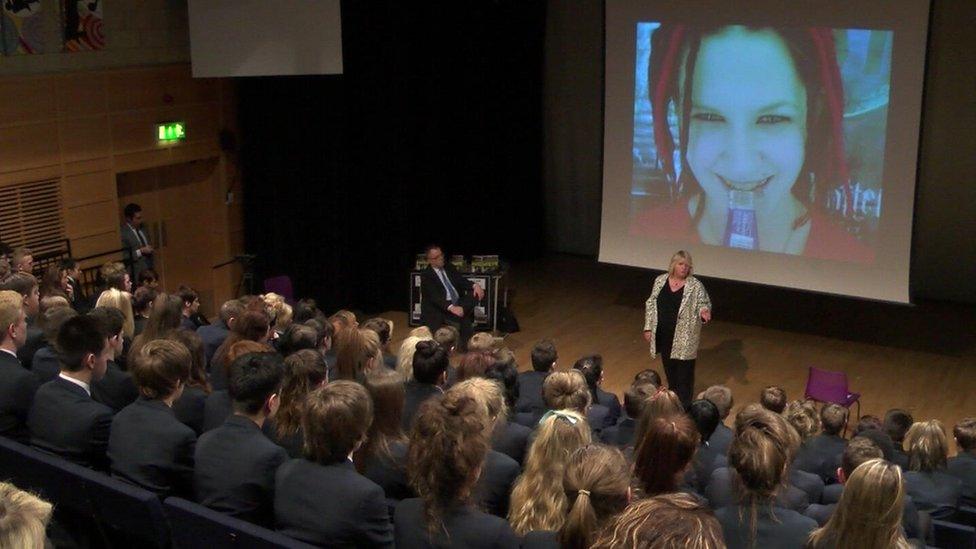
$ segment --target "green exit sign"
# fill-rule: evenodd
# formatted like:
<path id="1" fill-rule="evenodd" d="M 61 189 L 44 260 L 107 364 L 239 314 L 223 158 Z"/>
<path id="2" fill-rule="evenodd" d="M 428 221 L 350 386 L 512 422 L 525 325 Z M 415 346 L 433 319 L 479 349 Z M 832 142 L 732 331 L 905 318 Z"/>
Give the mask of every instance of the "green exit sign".
<path id="1" fill-rule="evenodd" d="M 158 124 L 156 126 L 156 132 L 159 142 L 172 142 L 186 139 L 186 126 L 184 122 L 180 121 L 181 122 L 174 122 Z"/>

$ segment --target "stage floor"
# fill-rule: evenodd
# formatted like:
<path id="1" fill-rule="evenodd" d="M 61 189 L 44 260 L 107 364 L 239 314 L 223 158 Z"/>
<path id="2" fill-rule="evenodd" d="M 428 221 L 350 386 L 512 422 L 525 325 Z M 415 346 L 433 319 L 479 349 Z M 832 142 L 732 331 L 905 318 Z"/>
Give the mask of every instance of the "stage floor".
<path id="1" fill-rule="evenodd" d="M 976 415 L 976 351 L 971 347 L 945 354 L 843 340 L 724 321 L 722 303 L 715 303 L 714 320 L 703 328 L 695 379 L 696 392 L 712 384 L 726 384 L 733 392 L 736 410 L 757 399 L 761 389 L 769 384 L 783 386 L 790 399 L 802 398 L 809 366 L 847 372 L 851 390 L 861 393 L 861 413 L 881 416 L 892 407 L 906 408 L 917 420 L 936 418 L 944 422 L 948 432 L 960 418 Z M 660 359 L 651 362 L 642 334 L 644 302 L 650 290 L 651 274 L 597 263 L 591 259 L 569 256 L 554 256 L 513 267 L 506 282 L 511 291 L 511 306 L 522 331 L 505 336 L 505 344 L 515 353 L 521 370 L 531 369 L 529 354 L 533 343 L 542 338 L 553 338 L 559 354 L 558 369 L 570 368 L 577 358 L 589 354 L 603 355 L 605 374 L 604 387 L 621 395 L 637 371 L 651 366 L 664 376 Z M 382 315 L 395 322 L 393 351 L 409 329 L 405 312 L 389 312 Z M 646 278 L 646 291 L 641 298 L 634 291 L 635 277 Z M 968 322 L 970 310 L 959 316 Z M 970 324 L 969 333 L 976 329 L 976 325 Z"/>

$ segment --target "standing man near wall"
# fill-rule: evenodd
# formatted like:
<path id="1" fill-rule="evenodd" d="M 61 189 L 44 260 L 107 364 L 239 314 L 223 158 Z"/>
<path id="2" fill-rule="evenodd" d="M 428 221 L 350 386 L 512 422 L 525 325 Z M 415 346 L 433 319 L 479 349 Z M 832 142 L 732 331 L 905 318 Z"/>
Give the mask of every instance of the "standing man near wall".
<path id="1" fill-rule="evenodd" d="M 429 245 L 426 250 L 426 255 L 429 265 L 421 274 L 421 322 L 434 332 L 443 325 L 448 324 L 458 327 L 460 334 L 459 348 L 466 350 L 467 343 L 472 334 L 474 305 L 484 297 L 484 289 L 464 277 L 452 266 L 446 263 L 443 252 L 438 245 Z"/>
<path id="2" fill-rule="evenodd" d="M 140 273 L 144 270 L 153 268 L 153 259 L 154 249 L 146 233 L 143 229 L 143 220 L 142 209 L 138 204 L 130 203 L 124 207 L 124 222 L 120 228 L 122 246 L 125 250 L 124 257 L 131 266 L 131 275 L 133 280 L 137 280 Z"/>

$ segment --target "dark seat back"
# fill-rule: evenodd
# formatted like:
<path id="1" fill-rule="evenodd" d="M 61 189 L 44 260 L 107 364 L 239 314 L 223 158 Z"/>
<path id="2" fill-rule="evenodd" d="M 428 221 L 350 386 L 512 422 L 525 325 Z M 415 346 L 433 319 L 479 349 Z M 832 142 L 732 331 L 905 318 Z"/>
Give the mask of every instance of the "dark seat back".
<path id="1" fill-rule="evenodd" d="M 233 518 L 192 502 L 176 497 L 169 497 L 164 502 L 165 511 L 173 527 L 173 544 L 176 549 L 202 547 L 213 549 L 244 547 L 257 549 L 274 548 L 307 548 L 311 546 L 272 531 L 239 519 Z"/>
<path id="2" fill-rule="evenodd" d="M 0 437 L 0 478 L 10 481 L 19 488 L 35 492 L 48 501 L 56 502 L 59 508 L 66 509 L 83 516 L 92 516 L 92 507 L 80 475 L 92 472 L 87 469 L 58 457 L 5 438 Z"/>
<path id="3" fill-rule="evenodd" d="M 100 473 L 86 470 L 83 477 L 86 490 L 91 500 L 95 518 L 105 527 L 107 536 L 118 546 L 133 546 L 169 548 L 169 527 L 164 514 L 161 501 L 154 493 Z"/>
<path id="4" fill-rule="evenodd" d="M 933 520 L 933 532 L 934 546 L 939 548 L 954 549 L 973 549 L 976 545 L 976 530 L 972 527 L 941 520 Z"/>

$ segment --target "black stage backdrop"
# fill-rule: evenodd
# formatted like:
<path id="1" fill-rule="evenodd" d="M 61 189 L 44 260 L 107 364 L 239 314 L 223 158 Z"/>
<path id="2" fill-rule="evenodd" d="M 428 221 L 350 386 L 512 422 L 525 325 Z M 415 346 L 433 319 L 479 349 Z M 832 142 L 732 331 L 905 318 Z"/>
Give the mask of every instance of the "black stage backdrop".
<path id="1" fill-rule="evenodd" d="M 341 76 L 274 77 L 238 79 L 246 250 L 257 255 L 257 285 L 265 275 L 290 274 L 298 297 L 315 296 L 324 311 L 350 306 L 369 311 L 407 308 L 407 272 L 426 242 L 441 242 L 446 253 L 497 253 L 510 260 L 529 259 L 541 255 L 544 238 L 542 187 L 542 73 L 545 7 L 543 0 L 485 0 L 465 2 L 342 2 L 344 72 Z"/>

